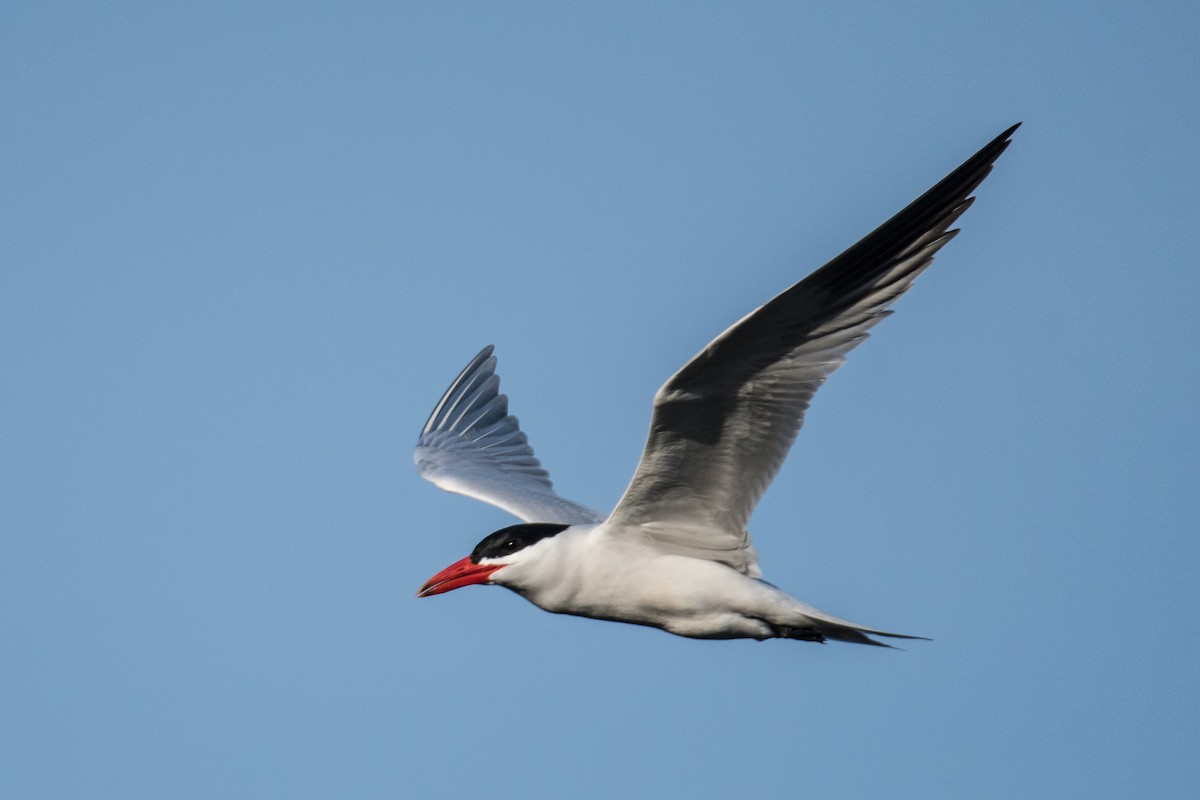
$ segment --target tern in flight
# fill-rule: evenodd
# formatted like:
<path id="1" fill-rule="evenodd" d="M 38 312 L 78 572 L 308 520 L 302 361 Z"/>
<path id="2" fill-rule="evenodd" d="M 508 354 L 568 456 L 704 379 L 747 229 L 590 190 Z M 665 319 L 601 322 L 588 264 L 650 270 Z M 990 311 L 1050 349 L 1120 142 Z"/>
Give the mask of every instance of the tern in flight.
<path id="1" fill-rule="evenodd" d="M 950 227 L 973 202 L 972 194 L 1010 143 L 1015 124 L 891 219 L 837 257 L 728 328 L 665 382 L 655 395 L 648 441 L 630 484 L 613 511 L 607 515 L 557 495 L 501 393 L 492 346 L 479 353 L 444 392 L 420 435 L 414 458 L 421 476 L 442 488 L 494 504 L 525 521 L 487 535 L 470 554 L 431 577 L 418 592 L 424 598 L 476 583 L 506 586 L 547 611 L 656 627 L 681 636 L 712 639 L 775 638 L 884 645 L 871 637 L 919 638 L 872 629 L 822 612 L 764 581 L 747 529 L 748 518 L 789 452 L 814 393 L 934 259 L 935 254 L 958 232 Z"/>

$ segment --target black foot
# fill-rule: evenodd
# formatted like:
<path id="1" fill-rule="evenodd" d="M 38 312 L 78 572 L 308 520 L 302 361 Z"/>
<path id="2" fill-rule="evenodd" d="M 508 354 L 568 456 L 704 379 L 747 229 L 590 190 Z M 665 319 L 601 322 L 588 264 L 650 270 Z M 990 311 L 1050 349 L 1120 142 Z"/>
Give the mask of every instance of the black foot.
<path id="1" fill-rule="evenodd" d="M 776 637 L 820 643 L 826 643 L 826 637 L 816 630 L 809 628 L 796 628 L 785 626 L 779 626 L 771 625 Z"/>

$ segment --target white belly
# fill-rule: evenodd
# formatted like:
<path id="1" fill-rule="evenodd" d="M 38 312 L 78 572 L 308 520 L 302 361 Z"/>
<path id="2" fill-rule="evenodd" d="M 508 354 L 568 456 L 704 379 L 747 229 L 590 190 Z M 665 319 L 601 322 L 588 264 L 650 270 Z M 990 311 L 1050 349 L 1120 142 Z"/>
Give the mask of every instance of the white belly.
<path id="1" fill-rule="evenodd" d="M 649 553 L 639 547 L 639 552 L 589 553 L 593 557 L 574 560 L 558 574 L 558 580 L 531 587 L 511 587 L 546 611 L 652 626 L 678 635 L 696 638 L 769 638 L 774 635 L 771 625 L 795 624 L 799 603 L 776 588 L 742 574 L 722 564 L 681 556 Z"/>

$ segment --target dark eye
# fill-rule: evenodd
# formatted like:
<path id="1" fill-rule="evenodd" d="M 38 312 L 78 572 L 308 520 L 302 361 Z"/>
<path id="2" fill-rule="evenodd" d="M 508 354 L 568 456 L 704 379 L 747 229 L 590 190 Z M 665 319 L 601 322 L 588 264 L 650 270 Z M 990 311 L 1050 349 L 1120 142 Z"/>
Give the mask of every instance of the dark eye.
<path id="1" fill-rule="evenodd" d="M 514 539 L 509 539 L 502 545 L 503 549 L 507 552 L 515 552 L 518 548 L 518 542 Z"/>

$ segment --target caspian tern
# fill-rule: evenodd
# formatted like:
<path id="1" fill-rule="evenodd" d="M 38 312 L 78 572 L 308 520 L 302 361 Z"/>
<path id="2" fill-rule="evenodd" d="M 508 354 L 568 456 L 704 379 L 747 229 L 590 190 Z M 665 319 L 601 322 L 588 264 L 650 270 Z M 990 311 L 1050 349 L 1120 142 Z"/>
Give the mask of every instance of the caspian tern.
<path id="1" fill-rule="evenodd" d="M 656 627 L 693 639 L 783 638 L 820 642 L 831 640 L 887 646 L 866 634 L 909 639 L 920 638 L 873 629 L 819 611 L 764 581 L 746 526 L 751 513 L 790 449 L 815 391 L 880 320 L 956 232 L 949 227 L 973 202 L 971 195 L 1009 144 L 1016 124 L 871 234 L 722 333 L 669 379 L 656 393 L 648 441 L 631 483 L 609 516 L 557 495 L 500 391 L 493 348 L 485 347 L 447 388 L 421 433 L 414 456 L 420 475 L 442 488 L 491 503 L 526 521 L 489 534 L 469 555 L 429 578 L 417 595 L 423 598 L 476 583 L 506 586 L 547 611 Z"/>

